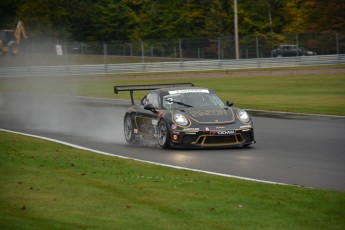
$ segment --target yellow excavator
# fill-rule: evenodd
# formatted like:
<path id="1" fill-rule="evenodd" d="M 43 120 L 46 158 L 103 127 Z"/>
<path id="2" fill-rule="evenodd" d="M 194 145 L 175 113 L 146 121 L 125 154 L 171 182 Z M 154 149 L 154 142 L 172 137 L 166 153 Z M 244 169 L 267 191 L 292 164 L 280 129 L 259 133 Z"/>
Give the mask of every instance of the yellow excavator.
<path id="1" fill-rule="evenodd" d="M 15 30 L 0 30 L 0 55 L 4 55 L 8 54 L 15 55 L 19 54 L 19 46 L 22 37 L 24 38 L 28 38 L 26 34 L 25 28 L 23 22 L 19 20 L 17 26 Z"/>

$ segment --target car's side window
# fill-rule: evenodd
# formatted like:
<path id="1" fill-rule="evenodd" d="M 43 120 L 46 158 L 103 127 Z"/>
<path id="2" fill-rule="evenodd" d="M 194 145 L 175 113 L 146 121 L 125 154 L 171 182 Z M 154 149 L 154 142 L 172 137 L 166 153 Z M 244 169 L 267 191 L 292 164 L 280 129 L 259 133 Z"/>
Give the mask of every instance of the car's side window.
<path id="1" fill-rule="evenodd" d="M 154 92 L 147 95 L 147 103 L 153 104 L 154 107 L 157 108 L 159 107 L 158 97 L 158 93 L 156 92 Z"/>
<path id="2" fill-rule="evenodd" d="M 145 97 L 143 97 L 140 103 L 142 104 L 140 105 L 146 105 L 148 103 L 147 100 L 148 102 L 147 97 L 146 95 Z"/>

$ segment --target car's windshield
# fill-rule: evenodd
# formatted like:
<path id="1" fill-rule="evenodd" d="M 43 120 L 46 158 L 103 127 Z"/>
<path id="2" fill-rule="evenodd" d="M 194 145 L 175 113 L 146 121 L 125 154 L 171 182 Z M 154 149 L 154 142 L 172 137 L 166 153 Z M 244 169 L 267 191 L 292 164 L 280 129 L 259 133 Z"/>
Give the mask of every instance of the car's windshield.
<path id="1" fill-rule="evenodd" d="M 176 108 L 197 107 L 201 106 L 224 107 L 224 104 L 219 97 L 215 94 L 206 89 L 194 89 L 190 90 L 186 89 L 188 90 L 177 90 L 169 91 L 169 94 L 163 96 L 162 100 L 164 108 L 169 109 Z"/>

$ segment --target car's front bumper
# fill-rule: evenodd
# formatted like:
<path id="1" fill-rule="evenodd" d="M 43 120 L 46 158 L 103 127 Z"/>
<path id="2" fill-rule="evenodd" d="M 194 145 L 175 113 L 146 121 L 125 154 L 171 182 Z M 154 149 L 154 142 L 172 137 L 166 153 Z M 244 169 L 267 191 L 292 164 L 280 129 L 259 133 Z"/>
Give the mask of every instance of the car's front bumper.
<path id="1" fill-rule="evenodd" d="M 247 146 L 255 143 L 254 132 L 253 127 L 248 129 L 227 130 L 221 131 L 201 131 L 193 132 L 187 131 L 189 132 L 173 131 L 171 134 L 171 142 L 172 146 L 196 147 L 197 148 L 210 148 L 238 146 Z"/>

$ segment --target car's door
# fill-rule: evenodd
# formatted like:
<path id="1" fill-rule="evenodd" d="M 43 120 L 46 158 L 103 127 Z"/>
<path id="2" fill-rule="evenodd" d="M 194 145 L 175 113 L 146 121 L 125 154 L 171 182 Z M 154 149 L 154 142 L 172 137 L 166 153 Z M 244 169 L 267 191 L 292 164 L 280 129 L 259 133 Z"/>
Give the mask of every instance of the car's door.
<path id="1" fill-rule="evenodd" d="M 159 109 L 158 92 L 152 92 L 144 97 L 141 101 L 140 103 L 140 107 L 138 113 L 136 117 L 136 122 L 142 135 L 142 138 L 145 139 L 151 140 L 156 138 L 156 133 L 158 120 L 158 116 L 157 112 L 149 110 L 144 109 L 144 106 L 148 104 L 152 104 L 155 109 Z"/>
<path id="2" fill-rule="evenodd" d="M 292 53 L 293 55 L 293 51 L 291 46 L 284 46 L 282 50 L 282 56 L 285 57 L 293 56 Z"/>

